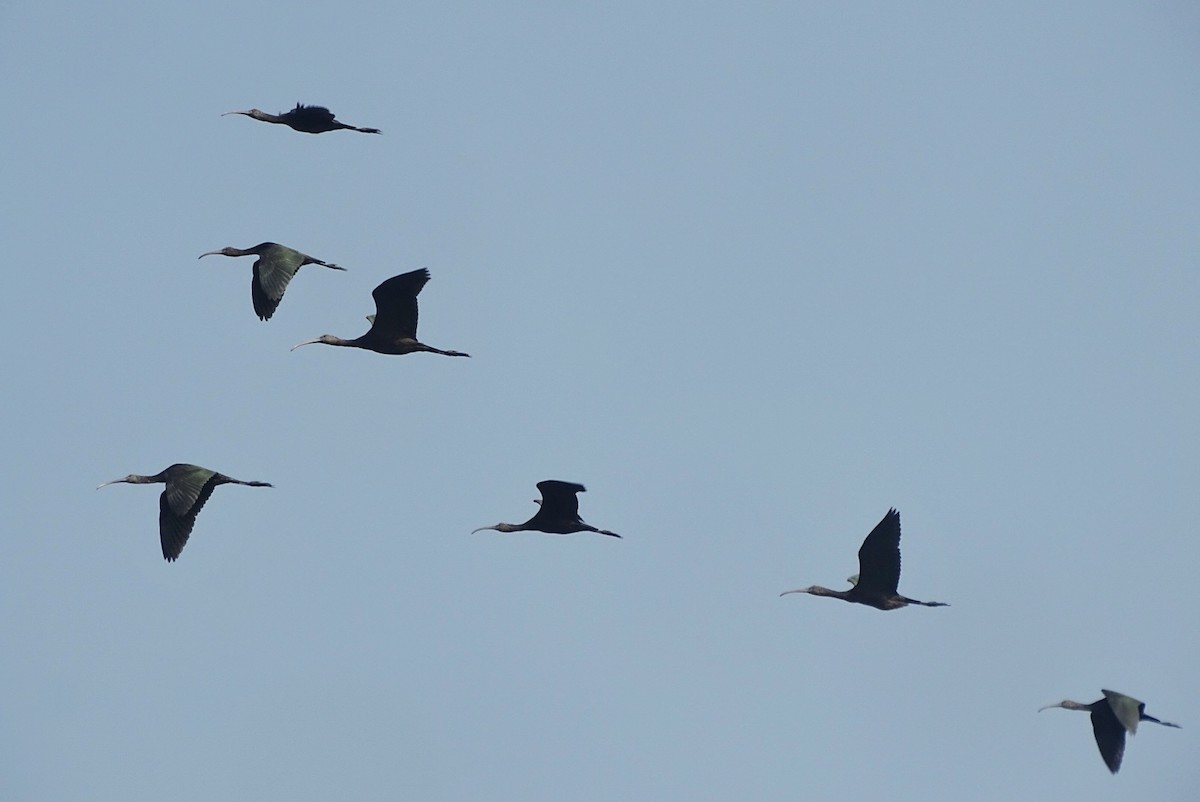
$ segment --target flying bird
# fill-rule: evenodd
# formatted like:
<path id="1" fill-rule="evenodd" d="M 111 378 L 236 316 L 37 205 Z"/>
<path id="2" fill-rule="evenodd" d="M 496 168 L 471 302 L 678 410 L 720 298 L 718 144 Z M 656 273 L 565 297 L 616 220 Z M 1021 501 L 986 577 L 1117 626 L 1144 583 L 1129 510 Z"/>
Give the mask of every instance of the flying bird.
<path id="1" fill-rule="evenodd" d="M 858 553 L 860 572 L 849 579 L 853 586 L 848 591 L 838 591 L 819 586 L 787 591 L 781 594 L 801 593 L 838 598 L 847 601 L 871 606 L 881 610 L 892 610 L 912 604 L 930 607 L 949 606 L 945 603 L 920 601 L 900 595 L 898 589 L 901 566 L 899 543 L 901 534 L 899 513 L 893 507 L 865 539 Z"/>
<path id="2" fill-rule="evenodd" d="M 343 267 L 320 260 L 288 247 L 272 242 L 264 242 L 247 249 L 228 247 L 202 254 L 199 258 L 209 255 L 221 255 L 235 257 L 254 255 L 260 257 L 253 263 L 252 300 L 255 311 L 261 320 L 265 321 L 270 319 L 279 305 L 289 283 L 301 267 L 310 264 L 317 264 L 334 270 L 345 271 Z"/>
<path id="3" fill-rule="evenodd" d="M 245 111 L 231 111 L 221 115 L 240 114 L 265 122 L 286 125 L 299 132 L 314 134 L 337 130 L 350 130 L 372 134 L 381 134 L 380 129 L 351 126 L 337 121 L 334 114 L 327 108 L 320 106 L 308 106 L 297 103 L 294 109 L 278 115 L 269 114 L 255 108 Z"/>
<path id="4" fill-rule="evenodd" d="M 1126 695 L 1102 688 L 1104 698 L 1089 704 L 1084 704 L 1068 700 L 1040 708 L 1038 712 L 1052 708 L 1089 711 L 1095 739 L 1101 756 L 1111 773 L 1117 773 L 1121 765 L 1125 747 L 1125 733 L 1135 734 L 1139 721 L 1148 721 L 1172 728 L 1181 728 L 1178 724 L 1162 721 L 1144 713 L 1145 703 Z"/>
<path id="5" fill-rule="evenodd" d="M 584 522 L 579 516 L 577 492 L 585 492 L 586 488 L 581 484 L 556 480 L 545 480 L 536 484 L 543 498 L 537 503 L 541 506 L 532 518 L 521 524 L 499 523 L 493 526 L 481 527 L 473 531 L 495 530 L 508 533 L 522 531 L 539 531 L 552 534 L 569 534 L 586 531 L 619 538 L 622 536 L 612 531 L 599 529 Z"/>
<path id="6" fill-rule="evenodd" d="M 178 558 L 192 531 L 197 515 L 211 495 L 216 486 L 230 483 L 256 487 L 273 487 L 270 483 L 254 481 L 243 481 L 199 466 L 188 464 L 174 464 L 155 475 L 149 476 L 133 474 L 99 485 L 97 489 L 116 483 L 147 484 L 164 482 L 166 486 L 160 497 L 160 511 L 159 522 L 161 546 L 164 558 L 170 562 Z"/>
<path id="7" fill-rule="evenodd" d="M 439 349 L 420 342 L 416 339 L 418 316 L 417 296 L 430 278 L 429 270 L 423 268 L 387 279 L 372 291 L 376 307 L 376 315 L 368 317 L 372 325 L 366 334 L 348 341 L 327 333 L 316 339 L 299 343 L 290 350 L 308 344 L 321 343 L 330 345 L 359 348 L 390 355 L 401 355 L 416 352 L 428 352 L 457 357 L 470 357 L 467 353 Z"/>

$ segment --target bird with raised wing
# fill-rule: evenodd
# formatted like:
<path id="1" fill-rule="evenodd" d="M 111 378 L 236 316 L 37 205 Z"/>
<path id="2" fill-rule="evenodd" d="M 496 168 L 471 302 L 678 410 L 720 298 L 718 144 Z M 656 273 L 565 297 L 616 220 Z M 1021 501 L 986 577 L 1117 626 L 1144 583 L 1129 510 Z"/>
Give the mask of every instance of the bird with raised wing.
<path id="1" fill-rule="evenodd" d="M 522 531 L 537 531 L 553 534 L 571 534 L 586 531 L 619 538 L 622 536 L 612 531 L 599 529 L 584 522 L 579 515 L 577 494 L 587 489 L 581 484 L 557 480 L 545 480 L 536 484 L 543 498 L 537 503 L 541 506 L 532 518 L 521 524 L 499 523 L 493 526 L 480 527 L 472 532 L 492 530 L 508 533 Z"/>
<path id="2" fill-rule="evenodd" d="M 892 610 L 912 604 L 930 607 L 949 606 L 941 602 L 924 602 L 900 595 L 898 591 L 901 563 L 899 544 L 901 534 L 899 513 L 893 507 L 867 536 L 858 551 L 860 573 L 848 579 L 852 586 L 848 591 L 838 591 L 819 586 L 786 591 L 780 596 L 795 593 L 801 593 L 838 598 L 850 602 L 862 604 L 882 610 Z"/>
<path id="3" fill-rule="evenodd" d="M 228 247 L 202 254 L 199 258 L 210 255 L 221 255 L 235 257 L 254 255 L 260 257 L 254 262 L 251 288 L 254 310 L 262 321 L 270 320 L 281 301 L 287 286 L 302 266 L 314 264 L 341 271 L 347 270 L 339 265 L 326 262 L 275 242 L 264 242 L 247 249 Z"/>
<path id="4" fill-rule="evenodd" d="M 351 126 L 337 121 L 334 114 L 326 107 L 298 103 L 293 110 L 280 114 L 269 114 L 255 108 L 245 111 L 233 111 L 225 113 L 221 116 L 234 114 L 247 116 L 260 121 L 286 125 L 299 132 L 314 134 L 338 130 L 350 130 L 372 134 L 381 134 L 380 129 Z"/>
<path id="5" fill-rule="evenodd" d="M 368 316 L 371 326 L 367 333 L 355 339 L 347 340 L 327 334 L 315 339 L 298 343 L 291 351 L 303 345 L 321 343 L 336 346 L 359 348 L 389 355 L 401 355 L 417 352 L 427 352 L 456 357 L 470 357 L 467 353 L 439 349 L 420 342 L 416 339 L 418 316 L 417 296 L 430 278 L 429 270 L 422 268 L 387 279 L 372 291 L 377 311 L 374 316 Z"/>
<path id="6" fill-rule="evenodd" d="M 165 483 L 166 487 L 160 496 L 160 514 L 159 518 L 160 538 L 163 556 L 168 562 L 178 558 L 192 531 L 197 515 L 209 498 L 216 486 L 224 484 L 236 484 L 257 487 L 273 487 L 270 483 L 255 481 L 243 481 L 199 466 L 188 464 L 174 464 L 157 474 L 149 476 L 132 474 L 125 477 L 101 484 L 96 489 L 118 483 L 144 484 Z"/>
<path id="7" fill-rule="evenodd" d="M 1174 728 L 1180 728 L 1179 724 L 1163 721 L 1144 713 L 1145 703 L 1127 695 L 1102 688 L 1104 698 L 1089 704 L 1084 704 L 1068 700 L 1042 707 L 1039 711 L 1056 708 L 1089 712 L 1096 743 L 1101 756 L 1111 773 L 1116 774 L 1120 768 L 1124 753 L 1126 732 L 1135 735 L 1139 721 L 1147 721 Z"/>

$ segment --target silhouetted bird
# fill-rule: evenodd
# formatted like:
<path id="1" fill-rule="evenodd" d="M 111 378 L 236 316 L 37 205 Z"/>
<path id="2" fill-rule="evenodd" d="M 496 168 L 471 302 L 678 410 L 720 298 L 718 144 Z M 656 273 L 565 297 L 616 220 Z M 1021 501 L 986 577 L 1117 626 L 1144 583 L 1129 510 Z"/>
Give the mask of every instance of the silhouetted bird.
<path id="1" fill-rule="evenodd" d="M 307 106 L 298 103 L 293 110 L 277 115 L 269 114 L 255 108 L 247 111 L 231 111 L 222 115 L 236 114 L 248 116 L 254 119 L 266 122 L 286 125 L 299 132 L 315 134 L 337 130 L 352 130 L 364 133 L 381 134 L 380 129 L 358 127 L 342 123 L 336 120 L 334 114 L 323 106 Z"/>
<path id="2" fill-rule="evenodd" d="M 420 342 L 416 338 L 418 315 L 417 296 L 430 277 L 428 269 L 420 269 L 389 278 L 374 289 L 372 294 L 376 305 L 376 314 L 368 317 L 372 325 L 367 333 L 350 341 L 327 334 L 316 339 L 298 343 L 292 350 L 306 344 L 322 343 L 337 346 L 360 348 L 390 355 L 401 355 L 416 352 L 430 352 L 448 356 L 469 357 L 467 353 L 437 349 Z"/>
<path id="3" fill-rule="evenodd" d="M 1069 700 L 1040 708 L 1038 712 L 1052 708 L 1089 711 L 1096 742 L 1101 756 L 1111 773 L 1117 773 L 1121 765 L 1125 746 L 1125 733 L 1135 734 L 1139 721 L 1148 721 L 1172 728 L 1180 728 L 1178 724 L 1162 721 L 1144 713 L 1145 703 L 1121 693 L 1102 689 L 1105 698 L 1089 704 L 1083 704 Z"/>
<path id="4" fill-rule="evenodd" d="M 853 586 L 847 591 L 838 591 L 819 586 L 787 591 L 781 594 L 800 593 L 832 597 L 870 606 L 883 610 L 890 610 L 913 604 L 931 607 L 949 606 L 940 602 L 924 602 L 900 595 L 898 591 L 901 563 L 899 544 L 901 534 L 899 512 L 892 508 L 865 539 L 858 553 L 860 569 L 859 574 L 849 579 Z"/>
<path id="5" fill-rule="evenodd" d="M 265 242 L 248 249 L 228 247 L 202 254 L 199 258 L 209 255 L 222 255 L 234 257 L 256 254 L 259 258 L 253 263 L 252 300 L 255 311 L 262 321 L 269 320 L 277 308 L 289 283 L 301 267 L 308 264 L 315 264 L 341 271 L 345 268 L 315 258 L 288 247 L 271 242 Z"/>
<path id="6" fill-rule="evenodd" d="M 585 531 L 621 538 L 620 534 L 606 530 L 598 529 L 584 522 L 579 516 L 577 493 L 586 491 L 582 484 L 556 480 L 546 480 L 536 484 L 542 496 L 538 512 L 529 520 L 521 524 L 499 523 L 493 526 L 477 528 L 472 533 L 487 530 L 494 530 L 502 532 L 537 531 L 554 534 L 570 534 Z"/>
<path id="7" fill-rule="evenodd" d="M 230 483 L 258 487 L 272 487 L 270 483 L 254 481 L 242 481 L 214 471 L 191 464 L 174 464 L 154 476 L 131 475 L 99 485 L 96 489 L 116 483 L 146 484 L 151 483 L 165 483 L 166 487 L 160 496 L 160 513 L 159 520 L 161 545 L 164 558 L 169 562 L 178 558 L 191 533 L 198 513 L 211 495 L 216 486 Z"/>

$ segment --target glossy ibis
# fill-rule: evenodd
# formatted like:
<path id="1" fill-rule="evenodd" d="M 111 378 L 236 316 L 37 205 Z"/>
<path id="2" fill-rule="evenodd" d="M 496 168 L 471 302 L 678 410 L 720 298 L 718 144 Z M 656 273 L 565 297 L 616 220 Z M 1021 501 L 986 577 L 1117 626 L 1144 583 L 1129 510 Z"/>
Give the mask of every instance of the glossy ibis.
<path id="1" fill-rule="evenodd" d="M 338 122 L 330 110 L 321 106 L 308 106 L 297 103 L 294 109 L 278 115 L 269 114 L 255 108 L 247 111 L 231 111 L 222 115 L 238 114 L 247 116 L 260 121 L 286 125 L 299 132 L 315 134 L 337 130 L 350 130 L 372 134 L 381 134 L 380 129 L 358 127 Z"/>
<path id="2" fill-rule="evenodd" d="M 539 510 L 532 518 L 521 524 L 499 523 L 493 526 L 481 527 L 473 531 L 495 530 L 502 532 L 537 531 L 554 534 L 569 534 L 586 531 L 619 538 L 622 536 L 612 531 L 599 529 L 584 522 L 579 516 L 577 493 L 587 490 L 580 484 L 556 480 L 546 480 L 536 483 L 542 497 Z"/>
<path id="3" fill-rule="evenodd" d="M 314 263 L 335 270 L 346 271 L 343 267 L 320 260 L 288 247 L 272 242 L 265 242 L 247 249 L 228 247 L 202 254 L 199 258 L 209 255 L 223 255 L 233 257 L 255 255 L 259 257 L 253 264 L 252 291 L 252 300 L 255 311 L 262 321 L 269 320 L 277 308 L 289 283 L 302 266 Z"/>
<path id="4" fill-rule="evenodd" d="M 299 343 L 290 350 L 309 344 L 321 343 L 330 345 L 360 348 L 383 354 L 400 355 L 416 352 L 428 352 L 457 357 L 469 357 L 467 353 L 439 349 L 419 342 L 416 338 L 418 315 L 417 296 L 430 278 L 429 270 L 423 268 L 387 279 L 373 290 L 372 294 L 376 305 L 376 315 L 368 317 L 372 325 L 366 334 L 348 341 L 328 334 L 315 339 Z"/>
<path id="5" fill-rule="evenodd" d="M 148 484 L 153 483 L 165 483 L 166 487 L 160 496 L 160 512 L 159 521 L 161 545 L 164 558 L 170 562 L 178 558 L 191 533 L 198 513 L 211 495 L 216 486 L 229 483 L 258 487 L 272 487 L 270 483 L 254 481 L 243 481 L 199 466 L 188 464 L 174 464 L 155 475 L 149 476 L 131 474 L 123 478 L 101 484 L 96 489 L 116 483 Z"/>
<path id="6" fill-rule="evenodd" d="M 1038 712 L 1052 708 L 1089 711 L 1096 742 L 1101 756 L 1111 773 L 1115 774 L 1120 768 L 1125 747 L 1125 733 L 1135 734 L 1139 721 L 1148 721 L 1172 728 L 1179 728 L 1178 724 L 1162 721 L 1144 713 L 1145 703 L 1126 695 L 1102 688 L 1104 698 L 1089 704 L 1084 704 L 1068 700 L 1040 708 Z"/>
<path id="7" fill-rule="evenodd" d="M 913 604 L 931 607 L 949 606 L 945 603 L 920 601 L 900 595 L 898 591 L 901 563 L 899 544 L 901 534 L 899 513 L 893 507 L 865 539 L 858 553 L 860 570 L 858 575 L 849 579 L 853 586 L 847 591 L 838 591 L 819 586 L 815 586 L 783 592 L 780 596 L 792 593 L 808 593 L 813 595 L 834 597 L 847 601 L 871 606 L 881 610 L 891 610 Z"/>

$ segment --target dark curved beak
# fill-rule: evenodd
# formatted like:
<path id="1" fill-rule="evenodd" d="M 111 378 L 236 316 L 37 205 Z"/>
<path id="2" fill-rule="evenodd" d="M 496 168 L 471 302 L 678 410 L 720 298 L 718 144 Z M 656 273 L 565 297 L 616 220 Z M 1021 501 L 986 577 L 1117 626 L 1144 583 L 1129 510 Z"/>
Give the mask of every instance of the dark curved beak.
<path id="1" fill-rule="evenodd" d="M 316 344 L 321 342 L 320 338 L 301 342 L 292 347 L 289 351 L 293 351 L 300 347 L 304 345 L 311 344 Z"/>
<path id="2" fill-rule="evenodd" d="M 201 254 L 198 258 L 202 258 L 208 255 L 222 255 L 220 250 L 212 251 Z"/>
<path id="3" fill-rule="evenodd" d="M 112 484 L 124 482 L 124 479 L 116 479 L 118 480 L 113 480 L 105 482 L 101 484 L 96 487 L 97 490 L 101 488 Z"/>

